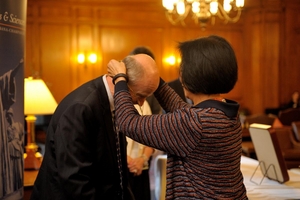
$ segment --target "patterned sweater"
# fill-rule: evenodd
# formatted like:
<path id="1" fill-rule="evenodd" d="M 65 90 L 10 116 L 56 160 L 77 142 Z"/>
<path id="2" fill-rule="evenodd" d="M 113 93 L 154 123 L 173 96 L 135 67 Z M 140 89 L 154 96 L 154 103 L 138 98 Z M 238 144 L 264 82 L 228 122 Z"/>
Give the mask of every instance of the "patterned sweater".
<path id="1" fill-rule="evenodd" d="M 233 200 L 247 199 L 245 187 L 243 183 L 243 177 L 240 168 L 242 133 L 238 113 L 239 104 L 233 101 L 227 100 L 224 102 L 213 100 L 206 100 L 195 106 L 191 106 L 183 101 L 162 79 L 155 95 L 165 111 L 170 111 L 166 114 L 146 116 L 140 116 L 132 104 L 132 100 L 125 81 L 121 81 L 116 84 L 115 91 L 115 95 L 116 121 L 121 131 L 131 138 L 148 146 L 167 152 L 167 181 L 166 200 L 183 199 L 228 199 Z"/>

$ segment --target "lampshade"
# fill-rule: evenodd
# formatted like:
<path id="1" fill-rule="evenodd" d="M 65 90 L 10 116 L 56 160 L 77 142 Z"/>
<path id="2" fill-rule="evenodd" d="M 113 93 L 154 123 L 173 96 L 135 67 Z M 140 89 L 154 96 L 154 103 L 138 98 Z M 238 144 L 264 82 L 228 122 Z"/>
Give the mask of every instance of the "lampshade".
<path id="1" fill-rule="evenodd" d="M 57 103 L 50 91 L 43 80 L 41 79 L 34 79 L 31 77 L 27 78 L 25 78 L 24 89 L 24 114 L 27 115 L 42 115 L 53 114 L 53 113 L 57 106 Z"/>

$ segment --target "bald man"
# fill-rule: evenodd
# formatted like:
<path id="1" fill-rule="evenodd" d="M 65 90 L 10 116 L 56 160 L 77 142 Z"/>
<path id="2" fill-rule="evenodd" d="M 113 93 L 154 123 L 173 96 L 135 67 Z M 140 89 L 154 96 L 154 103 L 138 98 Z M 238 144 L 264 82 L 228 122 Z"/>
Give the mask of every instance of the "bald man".
<path id="1" fill-rule="evenodd" d="M 117 77 L 113 79 L 107 75 L 103 75 L 82 85 L 70 93 L 61 101 L 52 117 L 47 131 L 46 146 L 45 153 L 39 173 L 35 182 L 31 199 L 53 200 L 54 199 L 88 199 L 133 200 L 134 198 L 128 183 L 128 173 L 126 157 L 126 138 L 122 133 L 116 134 L 113 117 L 114 105 L 113 99 L 114 89 L 114 82 Z M 143 54 L 139 54 L 126 57 L 123 61 L 126 66 L 126 73 L 129 77 L 125 77 L 128 82 L 133 102 L 142 105 L 147 97 L 153 93 L 157 88 L 159 83 L 159 76 L 157 67 L 153 59 L 147 55 Z M 120 147 L 121 159 L 118 159 L 117 152 L 118 146 Z"/>

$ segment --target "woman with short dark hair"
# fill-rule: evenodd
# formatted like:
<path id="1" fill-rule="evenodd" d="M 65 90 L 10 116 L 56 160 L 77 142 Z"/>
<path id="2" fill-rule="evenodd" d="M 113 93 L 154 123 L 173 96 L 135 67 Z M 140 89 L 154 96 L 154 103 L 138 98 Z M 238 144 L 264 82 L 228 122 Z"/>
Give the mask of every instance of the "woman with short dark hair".
<path id="1" fill-rule="evenodd" d="M 167 180 L 166 199 L 240 199 L 247 199 L 246 191 L 243 181 L 243 176 L 240 169 L 242 133 L 241 125 L 238 114 L 239 106 L 237 102 L 223 98 L 221 94 L 227 93 L 233 89 L 238 77 L 238 70 L 236 58 L 232 47 L 225 39 L 218 36 L 210 36 L 180 43 L 179 48 L 181 55 L 180 76 L 186 96 L 193 101 L 194 105 L 187 104 L 161 79 L 158 87 L 154 94 L 163 108 L 168 113 L 159 115 L 141 116 L 135 111 L 125 79 L 119 75 L 115 80 L 115 96 L 116 118 L 120 131 L 135 140 L 148 146 L 167 152 Z M 125 64 L 112 59 L 108 65 L 108 74 L 113 77 L 121 73 L 126 74 Z"/>
<path id="2" fill-rule="evenodd" d="M 232 90 L 237 80 L 238 76 L 238 68 L 234 52 L 229 43 L 224 39 L 217 36 L 210 36 L 206 38 L 198 39 L 180 43 L 179 48 L 181 55 L 182 61 L 180 65 L 181 79 L 183 86 L 189 91 L 193 93 L 212 94 L 222 94 L 227 93 Z"/>

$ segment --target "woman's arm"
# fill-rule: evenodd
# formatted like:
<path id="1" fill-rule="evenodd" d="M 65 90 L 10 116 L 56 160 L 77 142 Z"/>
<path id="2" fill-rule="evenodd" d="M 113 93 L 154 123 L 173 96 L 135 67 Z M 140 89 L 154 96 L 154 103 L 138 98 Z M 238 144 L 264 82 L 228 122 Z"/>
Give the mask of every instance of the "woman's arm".
<path id="1" fill-rule="evenodd" d="M 186 107 L 190 107 L 192 105 L 185 103 L 187 102 L 183 101 L 181 97 L 161 78 L 160 81 L 159 87 L 158 88 L 154 93 L 155 96 L 161 105 L 163 109 L 167 112 L 172 112 L 178 109 Z"/>
<path id="2" fill-rule="evenodd" d="M 195 112 L 192 112 L 188 103 L 186 108 L 178 109 L 173 112 L 168 114 L 144 116 L 140 116 L 133 105 L 130 94 L 127 89 L 127 85 L 125 81 L 119 81 L 115 86 L 115 96 L 114 94 L 116 113 L 116 121 L 120 131 L 136 141 L 143 144 L 169 153 L 184 157 L 194 149 L 201 137 L 200 135 L 202 128 L 200 123 L 194 123 L 193 120 L 198 119 Z M 168 88 L 165 88 L 158 92 L 163 93 L 167 96 L 167 92 Z M 169 97 L 162 96 L 162 98 L 168 99 Z"/>

